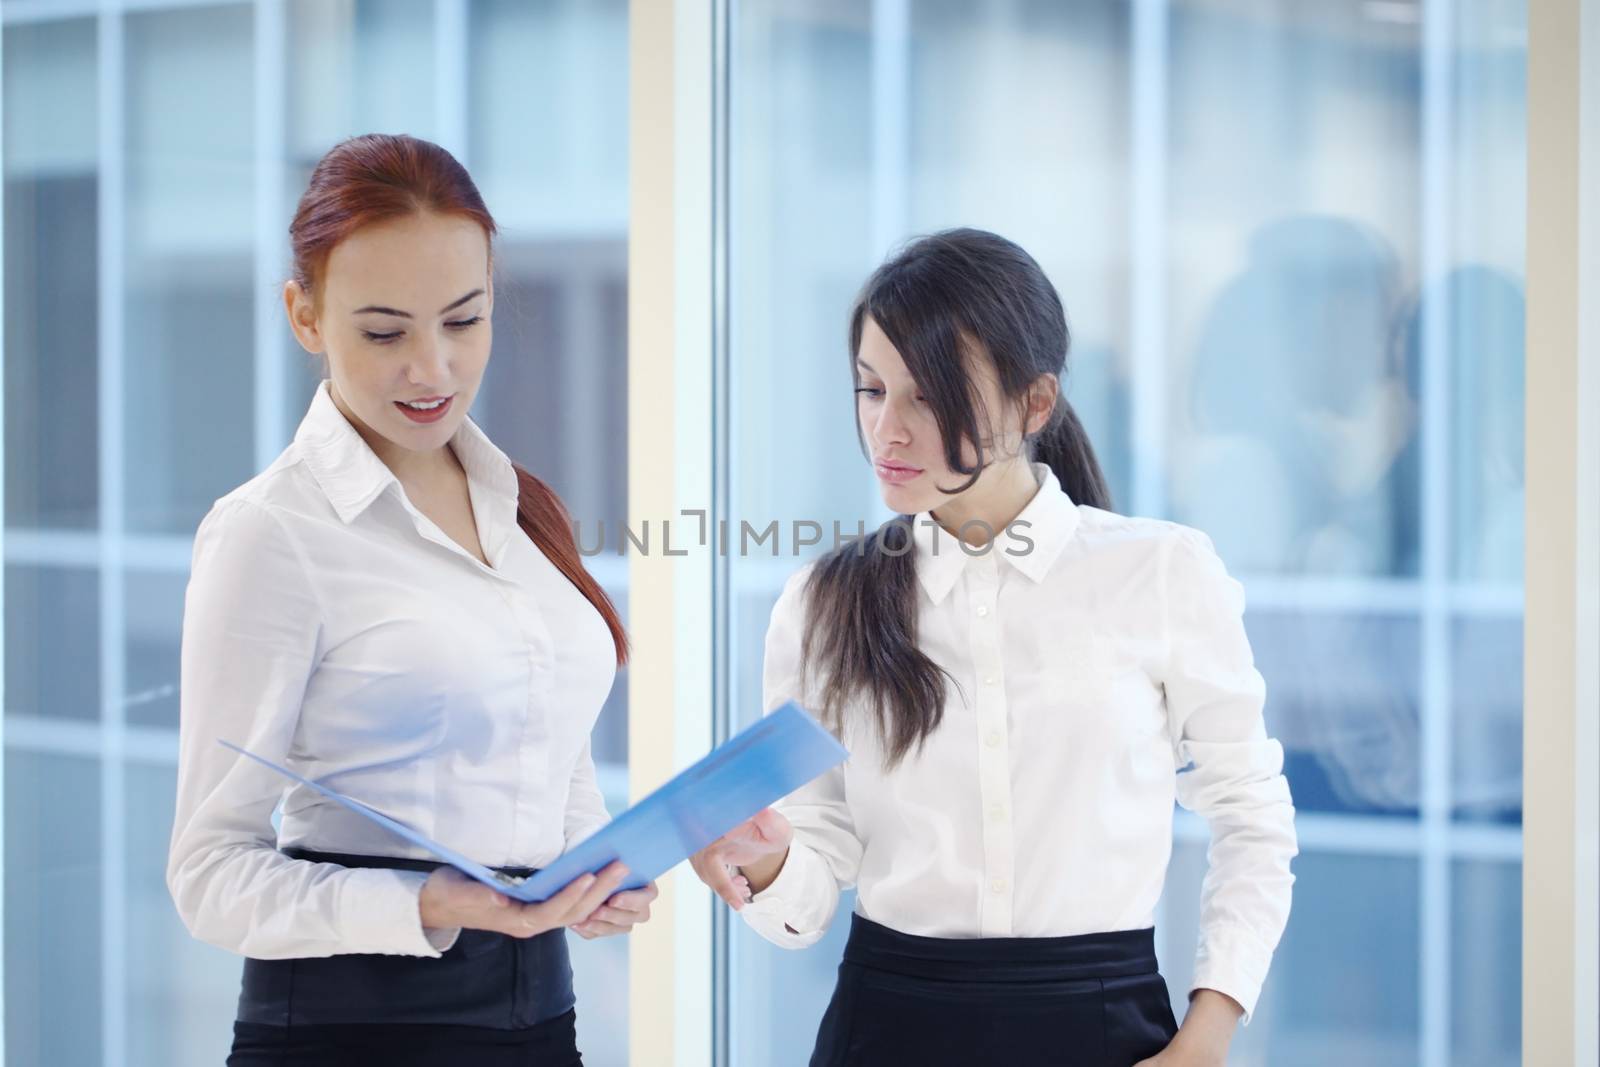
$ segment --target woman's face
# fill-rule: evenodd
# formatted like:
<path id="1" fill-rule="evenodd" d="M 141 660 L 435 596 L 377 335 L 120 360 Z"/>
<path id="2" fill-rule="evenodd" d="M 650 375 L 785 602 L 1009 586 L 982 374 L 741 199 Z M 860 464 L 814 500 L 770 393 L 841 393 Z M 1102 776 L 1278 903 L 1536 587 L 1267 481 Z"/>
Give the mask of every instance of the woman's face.
<path id="1" fill-rule="evenodd" d="M 295 282 L 286 284 L 285 297 L 292 328 L 307 351 L 326 354 L 334 401 L 371 442 L 422 453 L 443 447 L 459 428 L 478 391 L 490 355 L 493 294 L 487 236 L 479 224 L 464 217 L 419 213 L 360 229 L 333 247 L 323 275 L 320 310 Z"/>
<path id="2" fill-rule="evenodd" d="M 865 318 L 857 358 L 857 418 L 872 458 L 883 500 L 896 514 L 913 514 L 940 509 L 968 510 L 961 505 L 983 501 L 1022 455 L 1022 415 L 1015 404 L 1006 401 L 988 359 L 972 360 L 978 399 L 978 421 L 995 428 L 994 435 L 984 442 L 987 465 L 972 486 L 957 495 L 941 491 L 962 485 L 971 477 L 951 470 L 945 459 L 945 448 L 934 416 L 894 345 L 870 316 Z M 960 454 L 963 464 L 970 467 L 977 459 L 975 442 L 963 441 Z"/>

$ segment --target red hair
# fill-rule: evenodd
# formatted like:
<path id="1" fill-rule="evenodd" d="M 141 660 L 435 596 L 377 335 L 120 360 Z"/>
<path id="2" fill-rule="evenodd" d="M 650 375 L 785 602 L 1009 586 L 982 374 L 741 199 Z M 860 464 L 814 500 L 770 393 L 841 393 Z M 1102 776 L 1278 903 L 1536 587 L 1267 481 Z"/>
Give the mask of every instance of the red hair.
<path id="1" fill-rule="evenodd" d="M 465 217 L 480 224 L 491 243 L 497 228 L 467 170 L 446 150 L 430 142 L 404 135 L 369 134 L 348 139 L 335 146 L 316 164 L 289 228 L 294 258 L 294 278 L 305 292 L 316 300 L 331 250 L 356 231 L 371 225 L 424 212 Z"/>
<path id="2" fill-rule="evenodd" d="M 626 664 L 629 653 L 628 639 L 619 615 L 608 595 L 583 566 L 572 523 L 563 503 L 548 485 L 518 465 L 513 465 L 519 480 L 518 523 L 530 538 L 600 613 L 610 631 L 616 651 L 616 663 L 620 667 Z"/>
<path id="3" fill-rule="evenodd" d="M 336 245 L 363 227 L 423 212 L 468 218 L 478 223 L 491 243 L 498 229 L 467 170 L 444 148 L 407 135 L 368 134 L 344 140 L 316 164 L 289 228 L 294 258 L 294 280 L 316 301 L 328 258 Z M 628 641 L 619 616 L 609 597 L 583 566 L 568 513 L 556 494 L 542 481 L 516 465 L 519 486 L 518 521 L 525 533 L 601 614 L 613 638 L 619 667 L 628 661 Z"/>

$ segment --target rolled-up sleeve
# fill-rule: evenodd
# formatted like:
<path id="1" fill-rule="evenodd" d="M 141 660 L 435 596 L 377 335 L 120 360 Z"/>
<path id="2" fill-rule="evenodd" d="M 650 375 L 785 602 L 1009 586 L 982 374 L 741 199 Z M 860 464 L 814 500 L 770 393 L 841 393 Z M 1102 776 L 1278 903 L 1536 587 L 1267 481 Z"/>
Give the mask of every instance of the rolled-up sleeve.
<path id="1" fill-rule="evenodd" d="M 835 767 L 774 805 L 792 824 L 794 836 L 785 864 L 776 879 L 739 912 L 752 929 L 779 947 L 798 949 L 814 944 L 827 932 L 837 910 L 841 890 L 854 886 L 859 871 L 862 852 L 845 796 L 845 765 Z M 801 669 L 805 585 L 812 571 L 808 566 L 791 577 L 773 609 L 766 637 L 763 676 L 763 702 L 766 713 L 792 700 L 809 709 Z"/>
<path id="2" fill-rule="evenodd" d="M 180 754 L 175 817 L 166 880 L 179 914 L 192 934 L 203 941 L 254 958 L 301 958 L 360 952 L 438 957 L 459 931 L 423 929 L 417 904 L 424 873 L 381 869 L 356 869 L 292 859 L 277 851 L 271 816 L 286 782 L 274 772 L 223 748 L 217 741 L 228 740 L 277 763 L 287 761 L 308 680 L 319 658 L 323 615 L 299 551 L 281 520 L 268 507 L 238 498 L 220 502 L 204 519 L 196 536 L 183 625 L 180 683 Z"/>
<path id="3" fill-rule="evenodd" d="M 1267 735 L 1263 717 L 1265 683 L 1255 666 L 1243 622 L 1243 587 L 1227 573 L 1208 538 L 1194 530 L 1183 530 L 1171 541 L 1165 563 L 1166 656 L 1162 681 L 1178 766 L 1177 795 L 1181 805 L 1207 819 L 1212 834 L 1202 892 L 1199 945 L 1192 987 L 1215 989 L 1240 1002 L 1249 1021 L 1289 914 L 1293 879 L 1289 863 L 1297 851 L 1293 804 L 1283 770 L 1283 747 Z"/>

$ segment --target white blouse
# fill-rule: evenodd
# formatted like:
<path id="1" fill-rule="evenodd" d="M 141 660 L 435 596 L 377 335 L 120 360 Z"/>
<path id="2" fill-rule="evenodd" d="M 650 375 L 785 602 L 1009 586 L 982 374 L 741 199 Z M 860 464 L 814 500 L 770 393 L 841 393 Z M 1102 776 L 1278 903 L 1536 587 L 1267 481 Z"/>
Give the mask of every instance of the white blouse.
<path id="1" fill-rule="evenodd" d="M 858 887 L 856 913 L 903 933 L 949 938 L 1065 936 L 1151 927 L 1170 855 L 1174 799 L 1208 819 L 1212 832 L 1194 987 L 1220 990 L 1252 1012 L 1289 912 L 1296 837 L 1281 748 L 1263 729 L 1264 688 L 1242 626 L 1243 595 L 1202 533 L 1169 522 L 1125 517 L 1071 502 L 1047 467 L 1034 465 L 1042 486 L 1012 529 L 977 556 L 924 514 L 915 525 L 919 648 L 952 675 L 942 722 L 896 769 L 885 773 L 877 733 L 862 710 L 852 707 L 844 733 L 852 758 L 777 805 L 794 826 L 794 843 L 778 878 L 741 911 L 752 928 L 777 945 L 798 948 L 817 942 L 833 919 L 841 888 Z M 814 707 L 798 676 L 808 566 L 790 579 L 772 613 L 766 644 L 764 703 L 769 711 L 790 699 Z"/>
<path id="2" fill-rule="evenodd" d="M 217 502 L 197 532 L 183 625 L 179 790 L 166 879 L 179 912 L 195 937 L 249 957 L 275 958 L 382 953 L 437 957 L 457 932 L 423 930 L 418 911 L 420 872 L 347 868 L 287 858 L 279 847 L 424 859 L 426 854 L 368 821 L 217 744 L 226 739 L 356 798 L 487 865 L 540 867 L 609 819 L 595 777 L 588 738 L 616 674 L 613 640 L 600 614 L 516 525 L 517 478 L 510 462 L 469 419 L 451 441 L 464 469 L 486 567 L 412 505 L 395 477 L 337 409 L 323 385 L 288 448 L 266 471 Z M 281 801 L 281 821 L 275 834 L 271 817 Z"/>

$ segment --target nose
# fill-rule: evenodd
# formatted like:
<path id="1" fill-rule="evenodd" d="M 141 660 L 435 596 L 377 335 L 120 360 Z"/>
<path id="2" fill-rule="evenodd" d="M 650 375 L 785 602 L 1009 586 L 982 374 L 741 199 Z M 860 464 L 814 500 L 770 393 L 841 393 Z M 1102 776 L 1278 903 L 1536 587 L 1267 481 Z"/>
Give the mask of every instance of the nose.
<path id="1" fill-rule="evenodd" d="M 430 385 L 442 382 L 448 377 L 448 361 L 444 346 L 431 339 L 420 337 L 412 352 L 407 365 L 407 379 L 410 384 L 420 386 Z"/>
<path id="2" fill-rule="evenodd" d="M 872 427 L 873 438 L 879 446 L 890 445 L 903 445 L 909 443 L 910 436 L 908 420 L 904 416 L 900 403 L 894 399 L 886 398 L 880 409 L 876 420 Z"/>

